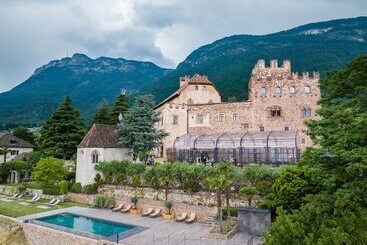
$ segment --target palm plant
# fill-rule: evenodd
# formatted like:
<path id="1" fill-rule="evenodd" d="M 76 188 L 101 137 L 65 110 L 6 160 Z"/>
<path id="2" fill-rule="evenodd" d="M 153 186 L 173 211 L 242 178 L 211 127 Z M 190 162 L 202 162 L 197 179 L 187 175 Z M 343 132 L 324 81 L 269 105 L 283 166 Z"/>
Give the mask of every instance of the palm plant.
<path id="1" fill-rule="evenodd" d="M 226 173 L 227 168 L 221 163 L 216 166 L 216 170 L 213 175 L 209 176 L 207 179 L 207 183 L 209 187 L 209 189 L 216 192 L 217 203 L 218 221 L 221 234 L 223 231 L 223 227 L 222 206 L 222 192 L 226 190 L 230 186 L 232 182 L 231 180 L 227 178 L 227 171 Z"/>
<path id="2" fill-rule="evenodd" d="M 131 197 L 130 201 L 131 199 L 131 201 L 134 205 L 134 209 L 137 209 L 137 204 L 139 200 L 140 199 L 136 196 L 132 196 L 134 197 Z"/>
<path id="3" fill-rule="evenodd" d="M 6 163 L 7 154 L 11 152 L 11 150 L 9 148 L 5 147 L 1 148 L 0 149 L 0 155 L 3 155 L 3 163 Z"/>
<path id="4" fill-rule="evenodd" d="M 165 205 L 168 210 L 168 214 L 171 215 L 171 211 L 173 204 L 174 203 L 170 200 L 166 200 L 168 201 L 165 201 Z"/>

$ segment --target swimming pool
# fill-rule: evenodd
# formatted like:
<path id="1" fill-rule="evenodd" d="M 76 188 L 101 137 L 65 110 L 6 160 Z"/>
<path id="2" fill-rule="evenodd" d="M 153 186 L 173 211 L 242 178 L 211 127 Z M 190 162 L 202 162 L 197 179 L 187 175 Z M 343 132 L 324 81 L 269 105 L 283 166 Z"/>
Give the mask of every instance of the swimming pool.
<path id="1" fill-rule="evenodd" d="M 62 213 L 53 215 L 36 219 L 38 221 L 50 224 L 53 226 L 60 226 L 72 230 L 79 232 L 91 234 L 107 238 L 107 239 L 116 241 L 116 237 L 124 238 L 124 234 L 129 235 L 141 231 L 142 227 L 108 221 L 74 214 L 70 213 Z"/>

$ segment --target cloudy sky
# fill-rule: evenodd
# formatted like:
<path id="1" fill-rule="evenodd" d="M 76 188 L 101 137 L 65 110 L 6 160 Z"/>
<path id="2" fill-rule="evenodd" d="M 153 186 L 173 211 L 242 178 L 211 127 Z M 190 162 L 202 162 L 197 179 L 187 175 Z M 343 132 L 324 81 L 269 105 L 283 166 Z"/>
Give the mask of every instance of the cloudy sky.
<path id="1" fill-rule="evenodd" d="M 275 32 L 311 22 L 315 22 L 339 18 L 362 16 L 367 14 L 367 0 L 361 0 L 102 0 L 66 0 L 60 1 L 38 0 L 0 0 L 0 92 L 8 90 L 26 79 L 33 73 L 34 69 L 54 59 L 59 59 L 77 52 L 84 53 L 93 58 L 103 56 L 152 61 L 161 66 L 173 68 L 191 52 L 202 45 L 209 43 L 226 36 L 237 34 L 263 34 Z"/>

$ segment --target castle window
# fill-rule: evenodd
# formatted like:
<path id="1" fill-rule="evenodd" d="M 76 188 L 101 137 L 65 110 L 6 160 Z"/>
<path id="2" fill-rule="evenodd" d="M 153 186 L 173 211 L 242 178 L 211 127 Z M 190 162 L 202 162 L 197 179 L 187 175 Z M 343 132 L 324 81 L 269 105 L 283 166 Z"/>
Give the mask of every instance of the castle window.
<path id="1" fill-rule="evenodd" d="M 289 126 L 285 126 L 284 129 L 285 131 L 289 131 Z"/>
<path id="2" fill-rule="evenodd" d="M 219 112 L 218 117 L 219 122 L 224 122 L 225 120 L 225 113 L 220 113 Z"/>
<path id="3" fill-rule="evenodd" d="M 309 107 L 305 107 L 301 109 L 301 116 L 304 117 L 311 117 L 312 115 L 312 111 Z"/>
<path id="4" fill-rule="evenodd" d="M 281 89 L 280 86 L 276 86 L 275 88 L 275 92 L 276 94 L 280 94 L 281 93 Z"/>
<path id="5" fill-rule="evenodd" d="M 291 86 L 290 89 L 290 93 L 295 94 L 296 93 L 296 89 L 295 86 Z"/>
<path id="6" fill-rule="evenodd" d="M 206 86 L 203 86 L 203 91 L 206 91 Z"/>
<path id="7" fill-rule="evenodd" d="M 259 129 L 262 133 L 265 129 L 263 128 L 265 127 L 261 125 L 259 128 Z"/>
<path id="8" fill-rule="evenodd" d="M 214 102 L 210 99 L 208 103 L 211 104 Z"/>
<path id="9" fill-rule="evenodd" d="M 196 92 L 197 91 L 199 90 L 199 86 L 197 84 L 195 87 Z"/>
<path id="10" fill-rule="evenodd" d="M 16 144 L 18 142 L 16 140 L 12 139 L 10 140 L 10 144 Z"/>
<path id="11" fill-rule="evenodd" d="M 177 125 L 178 123 L 178 115 L 173 115 L 172 118 L 172 123 L 173 125 Z"/>
<path id="12" fill-rule="evenodd" d="M 306 93 L 310 93 L 311 91 L 311 89 L 309 85 L 306 85 L 304 88 L 304 92 Z"/>
<path id="13" fill-rule="evenodd" d="M 232 118 L 233 116 L 233 121 L 237 121 L 239 118 L 239 113 L 238 112 L 234 112 Z"/>
<path id="14" fill-rule="evenodd" d="M 203 124 L 204 122 L 204 118 L 202 114 L 197 114 L 196 117 L 196 123 L 199 124 Z"/>
<path id="15" fill-rule="evenodd" d="M 99 161 L 99 155 L 98 151 L 93 151 L 92 154 L 92 163 L 98 163 Z"/>
<path id="16" fill-rule="evenodd" d="M 275 107 L 271 107 L 267 109 L 267 116 L 270 117 L 280 117 L 281 115 L 281 108 L 278 106 L 273 106 Z"/>
<path id="17" fill-rule="evenodd" d="M 306 139 L 304 138 L 302 138 L 301 142 L 302 144 L 306 144 Z"/>
<path id="18" fill-rule="evenodd" d="M 190 98 L 189 100 L 188 98 L 187 104 L 189 105 L 193 104 L 193 100 Z"/>
<path id="19" fill-rule="evenodd" d="M 264 96 L 267 94 L 267 89 L 263 87 L 260 89 L 260 94 Z"/>

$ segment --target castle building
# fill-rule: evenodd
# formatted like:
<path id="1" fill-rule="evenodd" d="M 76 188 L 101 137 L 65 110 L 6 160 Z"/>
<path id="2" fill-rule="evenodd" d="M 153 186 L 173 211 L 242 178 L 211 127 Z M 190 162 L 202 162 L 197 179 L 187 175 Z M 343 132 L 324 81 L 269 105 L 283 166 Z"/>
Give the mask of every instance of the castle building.
<path id="1" fill-rule="evenodd" d="M 284 60 L 282 66 L 278 66 L 277 60 L 271 60 L 269 67 L 265 66 L 265 60 L 259 60 L 254 67 L 248 84 L 249 96 L 248 101 L 238 102 L 221 102 L 221 97 L 214 85 L 206 76 L 195 75 L 191 78 L 187 76 L 180 78 L 180 88 L 156 107 L 156 111 L 160 112 L 161 120 L 156 127 L 165 130 L 169 135 L 164 140 L 161 147 L 155 150 L 155 154 L 162 160 L 181 160 L 194 162 L 204 158 L 211 161 L 230 160 L 240 164 L 258 162 L 281 163 L 296 163 L 301 152 L 308 146 L 313 144 L 305 132 L 306 128 L 304 121 L 316 118 L 315 112 L 317 108 L 317 102 L 320 98 L 319 81 L 319 73 L 315 72 L 310 76 L 308 72 L 301 75 L 292 72 L 290 61 Z"/>

